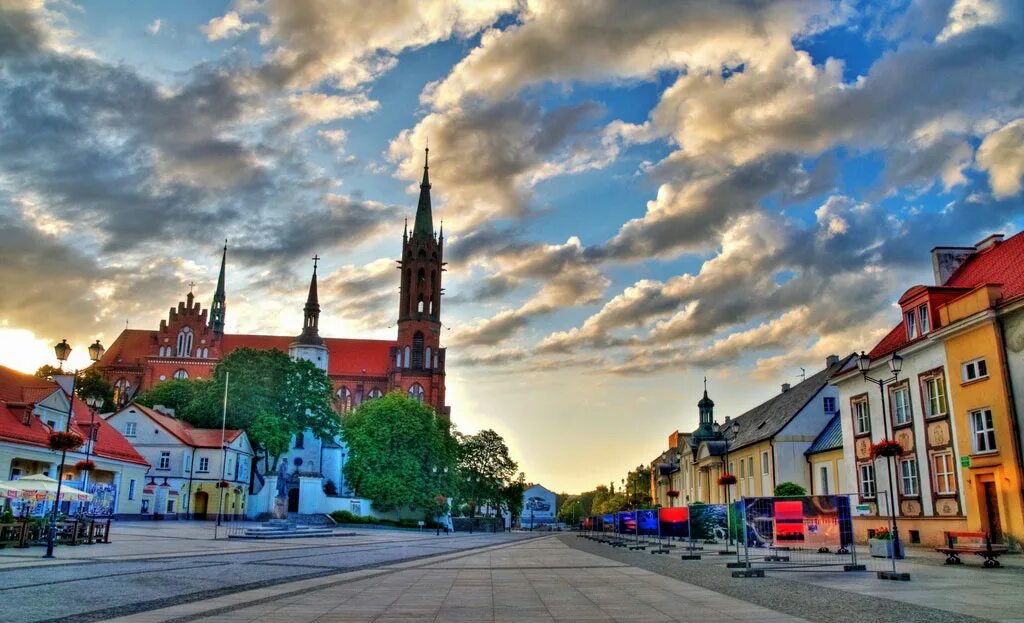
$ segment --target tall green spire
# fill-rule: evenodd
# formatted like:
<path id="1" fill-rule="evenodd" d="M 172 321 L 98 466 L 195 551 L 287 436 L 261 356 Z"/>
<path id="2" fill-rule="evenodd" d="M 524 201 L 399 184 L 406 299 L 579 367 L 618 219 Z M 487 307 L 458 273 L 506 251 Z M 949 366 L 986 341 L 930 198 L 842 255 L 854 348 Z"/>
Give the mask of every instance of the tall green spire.
<path id="1" fill-rule="evenodd" d="M 227 240 L 225 239 L 218 281 L 212 304 L 210 310 L 210 317 L 209 324 L 214 333 L 219 335 L 223 334 L 225 326 L 226 306 L 225 278 L 226 266 L 226 262 Z"/>
<path id="2" fill-rule="evenodd" d="M 425 148 L 425 160 L 423 176 L 420 188 L 420 194 L 414 223 L 413 234 L 413 238 L 424 236 L 429 238 L 433 236 L 432 215 L 430 192 L 431 187 L 428 174 L 429 166 L 428 162 L 429 148 Z"/>

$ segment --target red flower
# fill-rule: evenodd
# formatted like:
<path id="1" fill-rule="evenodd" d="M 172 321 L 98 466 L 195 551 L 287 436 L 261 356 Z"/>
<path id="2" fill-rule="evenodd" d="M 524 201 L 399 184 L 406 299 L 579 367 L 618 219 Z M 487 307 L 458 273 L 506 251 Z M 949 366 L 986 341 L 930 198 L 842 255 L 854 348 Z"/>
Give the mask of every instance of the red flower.
<path id="1" fill-rule="evenodd" d="M 680 493 L 678 490 L 671 490 L 667 491 L 667 496 L 671 498 L 675 498 L 679 497 Z"/>
<path id="2" fill-rule="evenodd" d="M 872 445 L 870 449 L 870 455 L 873 460 L 879 457 L 897 457 L 904 454 L 904 449 L 899 442 L 891 440 L 883 439 Z"/>
<path id="3" fill-rule="evenodd" d="M 83 437 L 74 432 L 66 431 L 54 432 L 49 435 L 48 442 L 48 447 L 54 451 L 70 451 L 75 450 L 83 445 L 84 441 Z"/>
<path id="4" fill-rule="evenodd" d="M 223 480 L 219 482 L 216 485 L 217 488 L 229 488 L 231 484 L 227 481 Z"/>
<path id="5" fill-rule="evenodd" d="M 734 474 L 726 473 L 721 475 L 718 479 L 718 484 L 725 486 L 732 485 L 737 483 L 737 478 Z"/>
<path id="6" fill-rule="evenodd" d="M 82 460 L 75 463 L 75 468 L 79 471 L 91 471 L 95 469 L 95 463 L 90 460 Z"/>

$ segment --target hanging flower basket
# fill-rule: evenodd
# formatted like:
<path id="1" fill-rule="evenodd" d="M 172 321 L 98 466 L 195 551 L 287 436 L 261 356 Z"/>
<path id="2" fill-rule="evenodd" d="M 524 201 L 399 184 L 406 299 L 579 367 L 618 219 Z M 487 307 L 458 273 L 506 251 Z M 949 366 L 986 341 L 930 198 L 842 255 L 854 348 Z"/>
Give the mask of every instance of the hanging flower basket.
<path id="1" fill-rule="evenodd" d="M 79 471 L 90 471 L 94 470 L 96 466 L 94 462 L 90 460 L 81 460 L 76 463 L 74 467 Z"/>
<path id="2" fill-rule="evenodd" d="M 724 486 L 733 485 L 737 483 L 737 478 L 734 474 L 726 473 L 721 475 L 718 479 L 718 484 Z"/>
<path id="3" fill-rule="evenodd" d="M 63 432 L 54 432 L 49 435 L 48 442 L 48 447 L 54 451 L 72 451 L 82 446 L 84 442 L 83 437 L 73 432 L 61 431 Z"/>
<path id="4" fill-rule="evenodd" d="M 216 485 L 217 488 L 228 488 L 230 487 L 230 483 L 226 481 L 223 480 L 219 482 Z"/>
<path id="5" fill-rule="evenodd" d="M 870 451 L 870 455 L 872 459 L 876 459 L 880 457 L 896 457 L 901 456 L 904 452 L 902 445 L 896 441 L 883 439 L 871 446 Z"/>
<path id="6" fill-rule="evenodd" d="M 680 496 L 680 491 L 676 490 L 671 490 L 667 491 L 667 496 L 671 498 L 676 498 Z"/>

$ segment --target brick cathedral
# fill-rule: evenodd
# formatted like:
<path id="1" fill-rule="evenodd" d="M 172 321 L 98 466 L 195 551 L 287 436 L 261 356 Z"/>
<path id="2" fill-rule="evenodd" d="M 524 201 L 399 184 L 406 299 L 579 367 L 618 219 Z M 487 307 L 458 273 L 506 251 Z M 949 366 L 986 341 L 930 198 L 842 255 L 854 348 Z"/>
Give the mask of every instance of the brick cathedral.
<path id="1" fill-rule="evenodd" d="M 443 258 L 443 233 L 434 232 L 433 225 L 428 164 L 426 160 L 412 232 L 406 226 L 402 239 L 399 308 L 396 340 L 321 337 L 318 326 L 321 309 L 318 301 L 316 263 L 315 259 L 300 334 L 293 336 L 233 334 L 224 332 L 227 311 L 226 280 L 227 244 L 224 248 L 216 290 L 210 307 L 204 310 L 191 291 L 154 330 L 124 329 L 95 365 L 114 386 L 117 407 L 128 403 L 136 394 L 170 378 L 208 378 L 221 358 L 238 348 L 277 349 L 315 364 L 327 373 L 333 385 L 337 408 L 342 411 L 397 389 L 431 405 L 439 413 L 448 415 L 451 409 L 445 403 L 445 349 L 440 347 Z"/>

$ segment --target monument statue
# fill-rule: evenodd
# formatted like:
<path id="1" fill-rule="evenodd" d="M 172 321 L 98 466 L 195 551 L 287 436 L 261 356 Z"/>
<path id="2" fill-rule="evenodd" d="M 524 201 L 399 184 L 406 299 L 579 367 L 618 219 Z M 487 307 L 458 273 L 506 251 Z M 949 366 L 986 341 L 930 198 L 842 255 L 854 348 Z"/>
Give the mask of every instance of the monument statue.
<path id="1" fill-rule="evenodd" d="M 276 492 L 276 496 L 273 507 L 273 515 L 275 519 L 284 519 L 287 515 L 287 509 L 288 477 L 286 460 L 282 458 L 277 471 Z"/>

